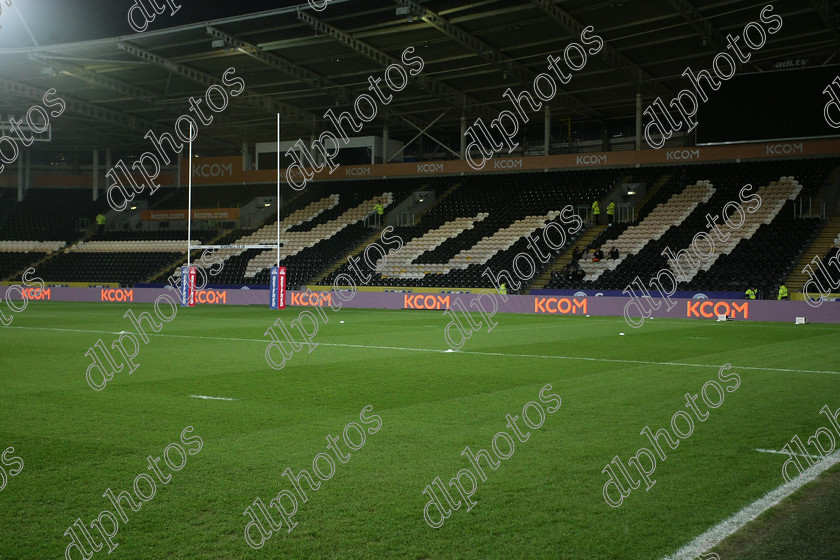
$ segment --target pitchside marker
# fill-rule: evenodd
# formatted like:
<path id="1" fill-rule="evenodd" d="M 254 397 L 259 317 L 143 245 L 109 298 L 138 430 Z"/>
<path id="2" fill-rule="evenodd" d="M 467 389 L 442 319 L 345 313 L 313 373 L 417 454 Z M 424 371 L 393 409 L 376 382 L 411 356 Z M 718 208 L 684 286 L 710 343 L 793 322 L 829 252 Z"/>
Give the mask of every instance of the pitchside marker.
<path id="1" fill-rule="evenodd" d="M 195 307 L 195 291 L 197 272 L 196 267 L 185 266 L 181 266 L 181 307 Z"/>
<path id="2" fill-rule="evenodd" d="M 270 272 L 270 309 L 285 309 L 286 273 L 286 267 L 271 267 Z"/>

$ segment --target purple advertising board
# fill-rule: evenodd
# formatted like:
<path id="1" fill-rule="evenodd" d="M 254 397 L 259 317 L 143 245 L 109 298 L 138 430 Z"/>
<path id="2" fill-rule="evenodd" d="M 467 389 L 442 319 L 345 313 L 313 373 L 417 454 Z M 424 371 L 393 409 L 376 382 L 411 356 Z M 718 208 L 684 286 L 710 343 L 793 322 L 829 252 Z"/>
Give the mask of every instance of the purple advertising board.
<path id="1" fill-rule="evenodd" d="M 530 295 L 543 296 L 565 296 L 588 297 L 629 297 L 629 295 L 620 290 L 575 289 L 530 289 Z M 704 292 L 688 291 L 677 291 L 670 298 L 701 299 L 745 299 L 745 292 L 725 291 L 708 291 Z"/>
<path id="2" fill-rule="evenodd" d="M 803 301 L 747 300 L 732 298 L 715 299 L 672 298 L 670 310 L 665 301 L 651 302 L 643 309 L 638 305 L 641 300 L 622 297 L 576 297 L 572 295 L 509 295 L 505 297 L 486 291 L 476 294 L 440 294 L 331 291 L 316 292 L 286 291 L 286 304 L 290 307 L 335 307 L 381 309 L 428 310 L 444 311 L 451 308 L 458 310 L 479 311 L 489 315 L 497 313 L 511 313 L 584 316 L 624 316 L 632 323 L 641 325 L 643 316 L 649 315 L 655 318 L 681 318 L 715 320 L 722 314 L 733 320 L 794 322 L 797 317 L 805 317 L 810 323 L 840 323 L 840 302 L 826 301 L 816 308 Z M 167 294 L 176 301 L 180 299 L 176 290 L 161 288 L 77 288 L 51 287 L 42 289 L 13 290 L 8 295 L 11 300 L 21 299 L 21 294 L 33 301 L 152 303 L 161 295 Z M 270 302 L 270 290 L 225 290 L 206 288 L 195 292 L 196 305 L 257 305 L 268 306 Z M 659 302 L 659 309 L 650 308 Z"/>

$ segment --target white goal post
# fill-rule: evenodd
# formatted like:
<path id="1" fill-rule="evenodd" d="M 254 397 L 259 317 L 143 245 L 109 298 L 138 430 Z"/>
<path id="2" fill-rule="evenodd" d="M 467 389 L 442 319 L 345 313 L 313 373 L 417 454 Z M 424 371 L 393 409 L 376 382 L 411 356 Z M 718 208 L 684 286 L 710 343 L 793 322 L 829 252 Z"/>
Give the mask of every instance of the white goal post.
<path id="1" fill-rule="evenodd" d="M 279 267 L 281 256 L 281 242 L 280 238 L 281 232 L 280 216 L 281 212 L 281 184 L 280 153 L 278 148 L 277 155 L 277 197 L 276 201 L 277 209 L 277 237 L 276 244 L 216 244 L 192 245 L 191 233 L 192 215 L 192 180 L 193 176 L 192 169 L 193 164 L 192 147 L 192 125 L 191 123 L 188 159 L 188 205 L 187 212 L 188 230 L 186 251 L 187 255 L 185 270 L 190 270 L 190 251 L 197 250 L 212 249 L 216 250 L 227 249 L 237 250 L 258 249 L 271 249 L 276 247 L 277 266 Z M 280 133 L 280 114 L 277 113 L 277 139 L 279 147 Z M 188 289 L 190 293 L 194 290 L 194 286 L 189 286 Z"/>

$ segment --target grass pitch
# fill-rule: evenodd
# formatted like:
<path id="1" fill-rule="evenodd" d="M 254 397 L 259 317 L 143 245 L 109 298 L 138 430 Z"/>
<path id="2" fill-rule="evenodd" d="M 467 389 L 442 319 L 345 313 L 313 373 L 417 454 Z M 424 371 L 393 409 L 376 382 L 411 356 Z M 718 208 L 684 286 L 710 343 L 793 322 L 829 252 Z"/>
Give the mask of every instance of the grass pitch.
<path id="1" fill-rule="evenodd" d="M 186 466 L 171 477 L 137 513 L 125 507 L 129 522 L 120 524 L 113 559 L 325 558 L 472 558 L 657 559 L 666 556 L 782 483 L 781 466 L 787 456 L 756 452 L 756 448 L 778 450 L 796 434 L 804 441 L 827 422 L 820 407 L 840 408 L 840 326 L 674 320 L 648 320 L 640 330 L 630 329 L 621 318 L 499 315 L 495 331 L 474 333 L 461 352 L 447 353 L 442 331 L 448 321 L 441 312 L 352 310 L 330 311 L 315 340 L 323 343 L 309 355 L 303 349 L 278 372 L 266 365 L 264 332 L 279 314 L 268 309 L 230 306 L 184 309 L 140 350 L 134 374 L 118 373 L 101 392 L 93 391 L 85 382 L 86 352 L 100 337 L 108 347 L 121 330 L 131 330 L 123 305 L 30 302 L 9 328 L 0 328 L 0 450 L 13 446 L 26 465 L 0 492 L 0 556 L 4 559 L 61 558 L 70 539 L 62 535 L 78 517 L 88 525 L 104 510 L 114 510 L 103 491 L 130 491 L 137 474 L 148 473 L 146 456 L 159 457 L 187 425 L 204 441 L 200 453 L 188 457 Z M 641 447 L 651 447 L 640 430 L 668 428 L 674 412 L 685 409 L 685 392 L 697 393 L 728 362 L 742 383 L 689 437 L 657 464 L 652 489 L 635 489 L 620 508 L 611 508 L 602 499 L 603 469 L 616 454 L 626 462 Z M 489 449 L 493 435 L 506 429 L 505 414 L 517 414 L 548 383 L 563 403 L 499 468 L 478 483 L 473 511 L 455 510 L 439 530 L 423 522 L 424 488 L 438 475 L 445 482 L 470 465 L 461 450 Z M 337 436 L 369 404 L 384 423 L 319 489 L 298 505 L 295 530 L 275 532 L 260 550 L 250 549 L 244 540 L 245 509 L 259 496 L 266 505 L 282 490 L 294 490 L 282 470 L 310 470 L 314 456 L 326 451 L 326 434 Z M 279 312 L 288 326 L 301 310 Z M 152 310 L 150 305 L 130 304 L 135 313 Z M 192 394 L 237 400 L 204 400 Z M 108 556 L 106 547 L 93 558 Z"/>

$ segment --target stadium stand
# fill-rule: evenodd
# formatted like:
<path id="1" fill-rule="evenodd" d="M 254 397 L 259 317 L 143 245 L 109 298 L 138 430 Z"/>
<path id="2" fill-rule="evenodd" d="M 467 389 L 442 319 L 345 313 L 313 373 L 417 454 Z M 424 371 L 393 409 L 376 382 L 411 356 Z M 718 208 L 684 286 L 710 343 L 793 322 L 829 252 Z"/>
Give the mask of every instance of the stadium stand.
<path id="1" fill-rule="evenodd" d="M 18 203 L 13 197 L 12 208 L 0 224 L 0 240 L 64 241 L 69 243 L 78 239 L 82 236 L 77 227 L 77 220 L 85 218 L 91 220 L 101 211 L 108 207 L 104 201 L 92 202 L 90 189 L 33 188 L 28 191 L 23 201 Z M 7 192 L 5 201 L 10 198 Z"/>
<path id="2" fill-rule="evenodd" d="M 432 180 L 402 179 L 388 182 L 386 192 L 379 181 L 327 182 L 317 184 L 283 208 L 281 219 L 281 266 L 286 266 L 288 286 L 300 286 L 311 280 L 369 236 L 370 229 L 365 225 L 365 218 L 371 213 L 376 200 L 381 200 L 388 211 L 393 204 L 404 199 L 415 189 L 440 191 L 445 188 L 449 180 Z M 272 247 L 268 249 L 221 249 L 218 253 L 225 263 L 222 271 L 212 279 L 211 284 L 268 285 L 268 268 L 276 264 L 277 221 L 272 218 L 258 228 L 228 236 L 213 243 L 238 245 L 265 244 Z M 180 276 L 182 261 L 170 269 L 167 275 Z"/>
<path id="3" fill-rule="evenodd" d="M 616 239 L 611 239 L 608 245 L 616 247 L 622 255 L 634 254 L 640 251 L 648 242 L 659 238 L 671 227 L 682 222 L 703 202 L 707 202 L 715 191 L 714 187 L 707 181 L 701 181 L 694 185 L 688 186 L 681 192 L 672 196 L 666 203 L 659 204 L 643 219 L 636 225 L 629 226 Z M 584 262 L 580 265 L 586 273 L 588 280 L 592 281 L 596 280 L 607 270 L 614 270 L 622 263 L 623 257 L 616 260 L 604 260 L 597 262 Z"/>
<path id="4" fill-rule="evenodd" d="M 623 255 L 616 266 L 610 261 L 598 263 L 582 262 L 580 266 L 589 273 L 582 282 L 576 283 L 555 279 L 546 284 L 546 288 L 588 288 L 622 290 L 637 276 L 646 279 L 670 264 L 661 253 L 668 247 L 675 253 L 689 246 L 697 233 L 707 232 L 706 214 L 718 215 L 729 201 L 739 202 L 739 190 L 746 184 L 754 185 L 751 193 L 762 193 L 762 208 L 740 228 L 729 244 L 719 244 L 714 258 L 690 277 L 681 279 L 680 290 L 720 290 L 743 291 L 752 283 L 768 295 L 782 282 L 823 225 L 821 218 L 795 218 L 793 198 L 814 196 L 839 161 L 835 158 L 826 159 L 701 165 L 672 170 L 669 180 L 650 199 L 639 214 L 638 224 L 647 224 L 649 217 L 669 212 L 662 224 L 667 226 L 661 234 L 639 247 L 641 239 L 635 244 L 629 243 L 621 228 L 609 228 L 589 246 L 593 248 L 617 246 Z M 681 203 L 676 196 L 702 181 L 715 189 L 707 200 L 701 201 L 686 217 L 679 211 Z"/>
<path id="5" fill-rule="evenodd" d="M 696 233 L 706 231 L 705 214 L 717 214 L 727 202 L 738 201 L 739 190 L 748 182 L 762 198 L 762 206 L 724 243 L 716 243 L 714 256 L 679 279 L 681 290 L 742 289 L 753 283 L 769 295 L 786 277 L 824 225 L 821 219 L 794 217 L 794 198 L 815 195 L 838 162 L 836 158 L 824 159 L 541 173 L 507 173 L 494 175 L 377 181 L 329 181 L 316 183 L 284 204 L 281 225 L 281 266 L 287 266 L 290 288 L 313 282 L 332 284 L 338 275 L 349 272 L 347 257 L 364 249 L 374 233 L 365 222 L 376 200 L 383 200 L 387 214 L 416 190 L 434 191 L 439 200 L 413 225 L 395 227 L 405 244 L 400 253 L 378 263 L 369 285 L 382 286 L 477 288 L 492 286 L 484 270 L 508 269 L 513 256 L 528 249 L 526 236 L 539 231 L 568 204 L 583 215 L 593 200 L 622 199 L 616 188 L 623 183 L 644 183 L 650 189 L 635 221 L 606 226 L 583 250 L 618 248 L 621 258 L 593 263 L 586 254 L 579 264 L 587 274 L 580 283 L 554 277 L 533 287 L 622 289 L 637 276 L 648 277 L 669 264 L 661 254 L 666 247 L 676 252 L 689 247 Z M 4 256 L 0 274 L 10 279 L 31 263 L 45 260 L 37 269 L 45 280 L 55 282 L 163 283 L 185 263 L 186 232 L 179 228 L 91 233 L 77 231 L 81 219 L 91 219 L 102 207 L 90 201 L 85 189 L 31 189 L 23 203 L 14 202 L 11 189 L 0 189 L 2 200 L 12 199 L 0 223 L 0 251 Z M 225 267 L 211 283 L 229 285 L 267 285 L 269 267 L 276 263 L 277 221 L 271 216 L 262 224 L 252 228 L 208 230 L 207 224 L 194 224 L 193 241 L 216 244 L 267 244 L 270 249 L 220 249 Z M 263 184 L 234 189 L 222 186 L 202 187 L 194 190 L 193 207 L 237 207 L 260 197 L 272 196 L 272 185 Z M 186 189 L 170 189 L 154 201 L 158 207 L 176 209 L 186 205 Z M 569 260 L 568 252 L 586 227 L 545 265 L 539 263 L 534 278 Z M 525 290 L 526 282 L 510 290 Z M 193 262 L 201 253 L 193 251 Z"/>
<path id="6" fill-rule="evenodd" d="M 48 260 L 37 268 L 38 275 L 48 282 L 119 282 L 121 286 L 129 287 L 146 279 L 149 275 L 165 266 L 179 255 L 179 251 L 172 249 L 151 251 L 139 245 L 135 250 L 128 251 L 129 244 L 121 247 L 113 247 L 109 250 L 93 251 L 76 251 L 63 253 Z M 136 242 L 124 242 L 128 244 Z"/>
<path id="7" fill-rule="evenodd" d="M 591 204 L 592 200 L 602 197 L 621 181 L 621 172 L 611 170 L 557 173 L 488 175 L 484 177 L 464 177 L 460 186 L 427 213 L 419 226 L 397 228 L 395 232 L 407 243 L 398 256 L 388 259 L 387 268 L 374 275 L 371 285 L 388 286 L 458 287 L 491 287 L 490 280 L 481 274 L 488 265 L 494 272 L 508 267 L 512 256 L 527 249 L 527 235 L 541 229 L 567 205 L 578 206 Z M 322 283 L 333 283 L 337 275 L 349 273 L 349 265 L 344 265 L 326 277 Z M 472 220 L 468 227 L 462 227 L 466 221 Z"/>
<path id="8" fill-rule="evenodd" d="M 19 280 L 21 276 L 21 272 L 31 265 L 43 259 L 50 252 L 43 249 L 39 242 L 19 241 L 0 241 L 0 279 Z M 65 242 L 56 242 L 55 244 L 62 244 Z"/>

